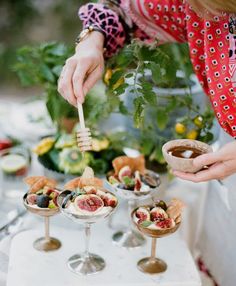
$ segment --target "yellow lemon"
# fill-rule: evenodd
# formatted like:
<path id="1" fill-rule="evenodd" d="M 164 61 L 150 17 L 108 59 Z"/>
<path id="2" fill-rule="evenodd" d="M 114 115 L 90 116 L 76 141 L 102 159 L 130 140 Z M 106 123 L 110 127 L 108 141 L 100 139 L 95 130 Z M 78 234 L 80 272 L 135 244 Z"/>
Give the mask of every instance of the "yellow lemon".
<path id="1" fill-rule="evenodd" d="M 176 133 L 179 134 L 184 134 L 186 132 L 186 128 L 184 124 L 180 123 L 176 123 L 175 128 Z"/>
<path id="2" fill-rule="evenodd" d="M 45 138 L 39 142 L 39 144 L 34 147 L 36 148 L 33 148 L 33 152 L 40 156 L 48 152 L 53 146 L 55 142 L 55 139 L 51 137 L 47 137 L 49 138 Z"/>
<path id="3" fill-rule="evenodd" d="M 186 138 L 189 139 L 195 140 L 196 139 L 198 135 L 198 131 L 193 129 L 194 130 L 190 130 L 186 135 Z"/>
<path id="4" fill-rule="evenodd" d="M 197 127 L 202 128 L 203 126 L 203 120 L 202 116 L 196 116 L 193 121 L 194 121 L 194 123 Z"/>
<path id="5" fill-rule="evenodd" d="M 113 69 L 108 68 L 105 73 L 104 76 L 104 81 L 106 85 L 109 85 L 109 83 L 113 73 L 112 70 Z"/>

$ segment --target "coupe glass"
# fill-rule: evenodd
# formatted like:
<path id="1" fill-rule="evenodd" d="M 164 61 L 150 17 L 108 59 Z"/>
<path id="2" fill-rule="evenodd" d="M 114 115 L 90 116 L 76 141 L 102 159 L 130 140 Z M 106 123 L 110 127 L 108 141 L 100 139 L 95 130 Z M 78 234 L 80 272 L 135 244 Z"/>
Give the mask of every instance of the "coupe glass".
<path id="1" fill-rule="evenodd" d="M 51 237 L 50 238 L 49 225 L 49 221 L 50 217 L 55 215 L 59 213 L 59 208 L 52 209 L 46 208 L 37 208 L 33 206 L 28 204 L 26 200 L 27 196 L 28 193 L 26 193 L 23 198 L 23 201 L 24 205 L 28 211 L 37 215 L 44 217 L 45 223 L 45 236 L 37 239 L 33 244 L 34 248 L 39 251 L 44 251 L 46 252 L 56 250 L 60 248 L 61 247 L 61 243 L 58 239 Z"/>
<path id="2" fill-rule="evenodd" d="M 98 221 L 106 218 L 111 215 L 114 211 L 116 209 L 117 205 L 113 208 L 111 208 L 108 212 L 99 214 L 95 214 L 91 216 L 81 215 L 69 212 L 66 208 L 63 208 L 63 202 L 66 197 L 73 191 L 66 190 L 61 193 L 58 198 L 58 203 L 61 213 L 75 222 L 83 225 L 85 230 L 85 248 L 84 253 L 76 254 L 69 258 L 68 262 L 68 266 L 71 271 L 77 274 L 88 275 L 96 273 L 101 271 L 105 268 L 106 264 L 104 259 L 98 255 L 91 253 L 89 249 L 91 233 L 91 226 Z M 112 194 L 116 199 L 115 195 L 105 190 L 102 191 Z"/>
<path id="3" fill-rule="evenodd" d="M 138 202 L 144 199 L 150 198 L 157 191 L 160 184 L 160 179 L 158 174 L 150 170 L 146 170 L 146 173 L 150 175 L 156 179 L 157 183 L 157 187 L 155 188 L 150 188 L 150 192 L 136 192 L 124 189 L 118 188 L 120 187 L 115 187 L 112 185 L 107 181 L 107 182 L 112 189 L 114 189 L 118 196 L 122 198 L 127 201 L 128 205 L 128 218 L 130 218 L 130 215 L 136 204 Z M 124 248 L 134 248 L 142 246 L 145 242 L 145 240 L 144 236 L 133 228 L 133 224 L 132 220 L 129 219 L 129 225 L 127 230 L 121 231 L 116 232 L 112 237 L 112 241 L 117 245 Z"/>
<path id="4" fill-rule="evenodd" d="M 156 257 L 156 246 L 157 238 L 161 238 L 165 236 L 169 235 L 175 232 L 179 228 L 180 224 L 181 223 L 175 223 L 177 224 L 173 227 L 169 229 L 150 229 L 143 227 L 135 222 L 134 221 L 133 219 L 136 209 L 134 209 L 131 214 L 131 219 L 137 228 L 142 234 L 152 238 L 151 251 L 151 255 L 150 257 L 146 257 L 137 262 L 137 266 L 139 270 L 145 273 L 153 274 L 157 274 L 166 271 L 167 267 L 167 264 L 163 260 Z"/>

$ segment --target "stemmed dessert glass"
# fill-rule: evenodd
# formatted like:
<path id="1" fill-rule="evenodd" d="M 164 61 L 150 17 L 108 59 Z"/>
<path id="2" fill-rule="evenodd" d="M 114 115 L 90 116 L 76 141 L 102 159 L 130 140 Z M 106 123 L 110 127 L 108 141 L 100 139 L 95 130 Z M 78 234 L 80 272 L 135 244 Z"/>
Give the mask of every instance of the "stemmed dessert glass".
<path id="1" fill-rule="evenodd" d="M 23 197 L 23 203 L 27 210 L 37 215 L 44 217 L 45 223 L 45 236 L 37 239 L 33 244 L 34 248 L 39 251 L 44 251 L 46 252 L 56 250 L 60 248 L 61 247 L 61 243 L 58 239 L 51 237 L 50 236 L 50 232 L 49 221 L 50 217 L 55 215 L 59 212 L 59 208 L 58 207 L 53 209 L 45 208 L 37 208 L 27 203 L 27 197 L 28 193 L 26 193 Z"/>
<path id="2" fill-rule="evenodd" d="M 160 273 L 166 271 L 167 267 L 167 264 L 163 260 L 156 257 L 156 246 L 157 238 L 161 238 L 176 232 L 180 225 L 180 222 L 175 224 L 175 226 L 171 228 L 167 229 L 148 229 L 137 223 L 133 220 L 134 214 L 136 210 L 135 208 L 131 213 L 131 219 L 134 224 L 137 228 L 142 234 L 152 238 L 151 249 L 151 255 L 150 257 L 146 257 L 137 262 L 137 266 L 139 270 L 145 273 L 154 274 Z"/>
<path id="3" fill-rule="evenodd" d="M 108 212 L 104 213 L 98 213 L 90 216 L 72 213 L 65 208 L 63 204 L 66 197 L 74 192 L 66 189 L 65 191 L 61 192 L 58 198 L 58 203 L 61 213 L 65 216 L 69 218 L 77 223 L 84 225 L 85 233 L 85 251 L 80 254 L 76 254 L 69 258 L 67 265 L 71 271 L 77 274 L 87 275 L 96 273 L 102 271 L 106 265 L 105 260 L 97 254 L 90 253 L 89 249 L 91 233 L 91 226 L 98 221 L 106 218 L 111 215 L 114 211 L 116 209 L 117 205 L 113 208 L 111 208 Z M 116 196 L 106 190 L 102 190 L 111 194 L 116 198 Z"/>
<path id="4" fill-rule="evenodd" d="M 124 248 L 134 248 L 142 246 L 145 242 L 145 238 L 144 237 L 141 233 L 136 231 L 133 227 L 133 223 L 131 219 L 130 220 L 130 215 L 135 206 L 138 201 L 152 197 L 156 192 L 157 191 L 160 184 L 160 179 L 158 174 L 150 170 L 146 170 L 146 173 L 153 177 L 156 181 L 158 186 L 154 188 L 150 188 L 149 192 L 137 192 L 119 188 L 120 187 L 114 186 L 107 181 L 107 182 L 112 189 L 114 189 L 118 196 L 122 198 L 127 201 L 128 205 L 128 212 L 129 224 L 128 229 L 123 231 L 119 231 L 113 234 L 112 239 L 113 242 L 117 245 Z"/>

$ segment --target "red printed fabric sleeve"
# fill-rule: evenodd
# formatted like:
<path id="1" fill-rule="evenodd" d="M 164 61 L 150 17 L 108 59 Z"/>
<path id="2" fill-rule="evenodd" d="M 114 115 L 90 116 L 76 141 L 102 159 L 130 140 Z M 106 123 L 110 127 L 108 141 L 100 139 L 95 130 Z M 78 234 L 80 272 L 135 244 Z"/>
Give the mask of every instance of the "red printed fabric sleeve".
<path id="1" fill-rule="evenodd" d="M 124 46 L 127 36 L 118 14 L 114 10 L 110 9 L 105 5 L 100 3 L 89 3 L 79 8 L 79 16 L 83 23 L 84 28 L 85 28 L 91 25 L 99 29 L 104 34 L 105 38 L 105 43 L 104 47 L 106 48 L 105 57 L 109 57 L 111 56 Z"/>

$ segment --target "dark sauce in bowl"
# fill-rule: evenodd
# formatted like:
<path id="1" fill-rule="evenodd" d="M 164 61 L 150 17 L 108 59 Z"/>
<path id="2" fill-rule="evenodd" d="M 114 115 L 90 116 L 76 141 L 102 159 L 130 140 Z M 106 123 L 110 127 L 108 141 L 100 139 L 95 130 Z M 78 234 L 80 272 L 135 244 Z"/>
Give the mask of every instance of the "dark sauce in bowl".
<path id="1" fill-rule="evenodd" d="M 173 147 L 168 150 L 168 154 L 179 158 L 190 159 L 196 158 L 197 157 L 205 153 L 201 150 L 193 147 L 179 146 L 175 146 L 177 147 Z"/>

